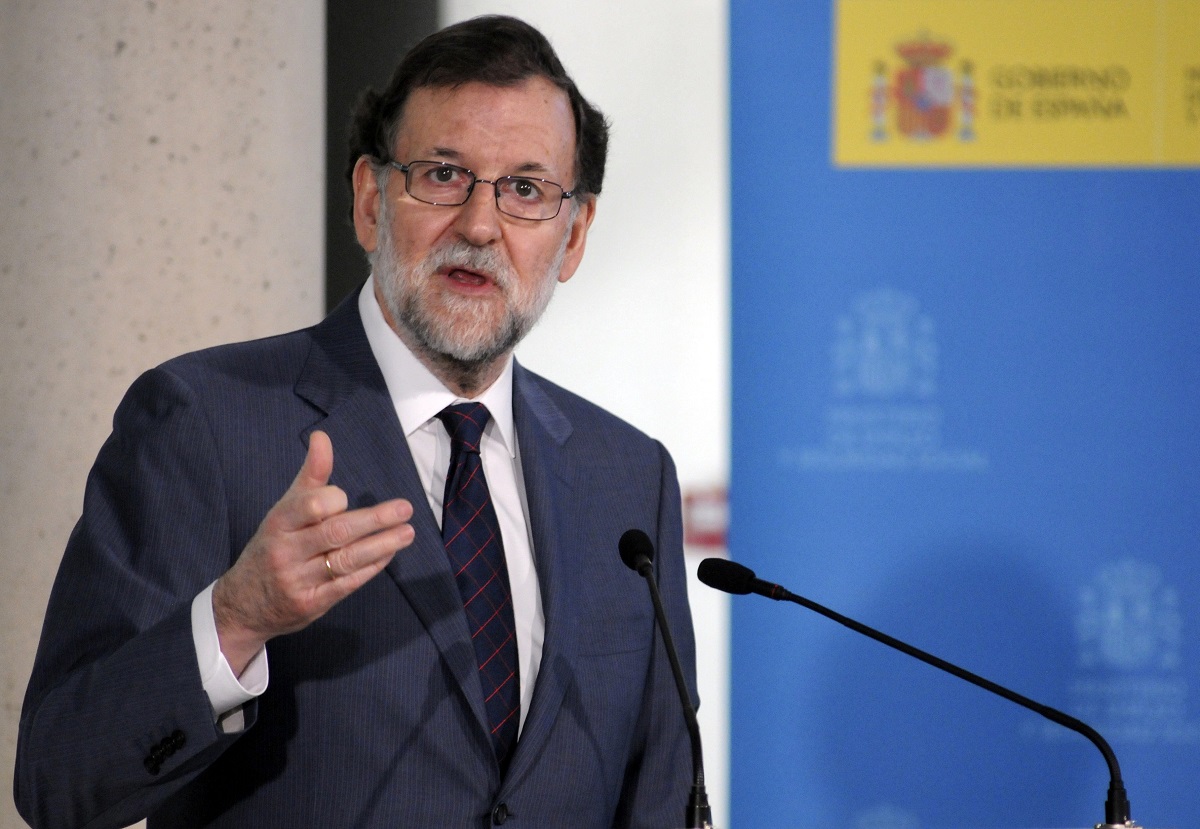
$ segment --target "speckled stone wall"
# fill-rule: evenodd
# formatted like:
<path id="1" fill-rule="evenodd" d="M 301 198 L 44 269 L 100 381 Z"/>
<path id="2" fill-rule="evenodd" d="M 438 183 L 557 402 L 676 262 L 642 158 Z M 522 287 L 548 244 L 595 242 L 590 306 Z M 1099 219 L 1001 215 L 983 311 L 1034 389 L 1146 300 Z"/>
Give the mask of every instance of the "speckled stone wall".
<path id="1" fill-rule="evenodd" d="M 20 706 L 54 572 L 81 504 L 84 479 L 120 397 L 139 372 L 184 350 L 291 329 L 320 319 L 323 300 L 324 3 L 313 0 L 234 0 L 205 4 L 142 0 L 0 0 L 0 412 L 0 702 L 0 828 L 23 826 L 9 795 Z"/>

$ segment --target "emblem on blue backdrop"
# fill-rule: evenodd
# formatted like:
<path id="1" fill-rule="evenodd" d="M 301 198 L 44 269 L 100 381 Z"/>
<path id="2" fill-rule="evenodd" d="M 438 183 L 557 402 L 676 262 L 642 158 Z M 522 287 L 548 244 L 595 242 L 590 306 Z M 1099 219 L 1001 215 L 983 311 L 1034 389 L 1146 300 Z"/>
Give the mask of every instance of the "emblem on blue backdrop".
<path id="1" fill-rule="evenodd" d="M 1190 711 L 1188 684 L 1182 659 L 1184 617 L 1178 589 L 1167 581 L 1156 564 L 1143 560 L 1128 559 L 1101 565 L 1079 589 L 1076 616 L 1077 657 L 1067 690 L 1068 702 L 1065 710 L 1097 729 L 1112 742 L 1152 745 L 1200 745 L 1200 722 Z M 1070 738 L 1068 732 L 1050 723 L 1031 723 L 1027 728 L 1047 742 Z"/>
<path id="2" fill-rule="evenodd" d="M 1081 589 L 1077 625 L 1080 667 L 1086 669 L 1102 668 L 1112 671 L 1170 671 L 1179 668 L 1182 633 L 1182 621 L 1177 590 L 1165 583 L 1157 567 L 1150 563 L 1127 560 L 1102 568 L 1092 582 Z"/>
<path id="3" fill-rule="evenodd" d="M 932 320 L 920 312 L 919 305 L 914 298 L 893 290 L 882 289 L 860 296 L 853 313 L 838 318 L 834 352 L 835 392 L 839 398 L 929 400 L 936 392 L 937 348 Z"/>
<path id="4" fill-rule="evenodd" d="M 1165 580 L 1159 567 L 1147 561 L 1127 560 L 1102 566 L 1080 590 L 1076 625 L 1078 645 L 1077 673 L 1069 689 L 1072 712 L 1115 741 L 1151 744 L 1200 744 L 1200 722 L 1190 717 L 1188 684 L 1182 670 L 1183 618 L 1178 590 Z"/>
<path id="5" fill-rule="evenodd" d="M 962 59 L 957 66 L 957 74 L 948 64 L 955 48 L 948 42 L 931 38 L 926 32 L 919 36 L 896 44 L 895 52 L 902 62 L 893 70 L 884 59 L 874 63 L 871 96 L 872 120 L 871 140 L 882 142 L 894 136 L 916 141 L 928 141 L 946 138 L 952 134 L 961 142 L 975 139 L 976 93 L 972 61 Z M 894 114 L 889 126 L 889 112 Z M 958 127 L 953 129 L 957 114 Z"/>
<path id="6" fill-rule="evenodd" d="M 919 301 L 909 294 L 887 287 L 865 292 L 854 299 L 852 307 L 832 321 L 833 337 L 830 349 L 832 382 L 824 415 L 825 438 L 820 445 L 781 450 L 781 463 L 807 470 L 867 469 L 984 471 L 988 460 L 981 451 L 948 447 L 943 440 L 944 412 L 938 402 L 939 348 L 934 320 L 922 311 Z"/>

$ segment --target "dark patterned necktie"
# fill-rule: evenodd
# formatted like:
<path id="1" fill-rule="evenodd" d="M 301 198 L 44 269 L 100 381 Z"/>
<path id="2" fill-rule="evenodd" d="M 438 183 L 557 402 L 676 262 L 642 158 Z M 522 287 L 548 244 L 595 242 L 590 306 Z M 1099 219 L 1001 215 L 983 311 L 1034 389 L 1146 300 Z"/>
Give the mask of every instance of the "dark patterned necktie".
<path id="1" fill-rule="evenodd" d="M 484 475 L 480 454 L 481 436 L 491 414 L 482 403 L 450 405 L 438 415 L 451 437 L 451 456 L 444 497 L 442 529 L 444 543 L 462 598 L 480 671 L 480 676 L 495 752 L 504 771 L 518 735 L 520 701 L 517 647 L 512 599 L 499 525 Z"/>

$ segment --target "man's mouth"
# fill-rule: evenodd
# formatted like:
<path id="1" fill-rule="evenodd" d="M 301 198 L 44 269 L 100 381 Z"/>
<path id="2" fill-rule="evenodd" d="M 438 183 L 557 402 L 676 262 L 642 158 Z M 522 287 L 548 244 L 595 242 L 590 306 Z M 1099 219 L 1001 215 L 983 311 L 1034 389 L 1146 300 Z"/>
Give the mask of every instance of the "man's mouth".
<path id="1" fill-rule="evenodd" d="M 462 285 L 478 287 L 485 286 L 493 282 L 492 278 L 484 273 L 462 268 L 449 268 L 444 273 L 447 278 Z"/>

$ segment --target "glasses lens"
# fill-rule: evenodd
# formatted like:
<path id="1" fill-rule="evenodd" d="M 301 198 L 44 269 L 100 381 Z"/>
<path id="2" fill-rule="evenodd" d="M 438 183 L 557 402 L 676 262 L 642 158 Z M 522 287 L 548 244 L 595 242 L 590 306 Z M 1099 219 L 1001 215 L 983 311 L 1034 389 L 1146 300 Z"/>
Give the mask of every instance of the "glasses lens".
<path id="1" fill-rule="evenodd" d="M 563 189 L 555 183 L 536 179 L 517 177 L 505 177 L 495 181 L 499 207 L 505 213 L 520 218 L 539 220 L 551 219 L 558 214 L 563 198 Z"/>
<path id="2" fill-rule="evenodd" d="M 469 171 L 456 166 L 431 162 L 413 162 L 409 167 L 406 179 L 406 184 L 409 194 L 417 199 L 428 203 L 442 205 L 459 205 L 465 202 L 470 192 L 475 177 Z"/>

